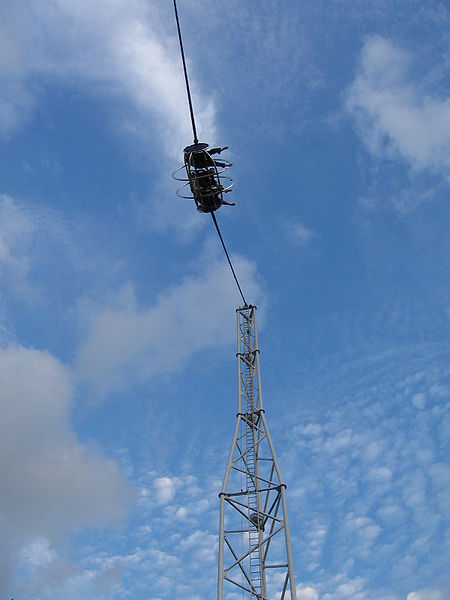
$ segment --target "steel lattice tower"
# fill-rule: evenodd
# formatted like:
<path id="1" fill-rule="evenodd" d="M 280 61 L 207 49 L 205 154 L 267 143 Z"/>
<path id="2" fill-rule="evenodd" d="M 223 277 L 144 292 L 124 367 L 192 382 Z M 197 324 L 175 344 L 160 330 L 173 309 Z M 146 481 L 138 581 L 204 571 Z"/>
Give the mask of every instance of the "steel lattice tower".
<path id="1" fill-rule="evenodd" d="M 237 421 L 220 497 L 220 526 L 217 600 L 227 599 L 224 587 L 231 592 L 243 590 L 246 598 L 261 600 L 296 600 L 295 582 L 286 501 L 286 491 L 267 424 L 263 407 L 261 386 L 258 341 L 254 305 L 237 309 L 238 414 Z"/>

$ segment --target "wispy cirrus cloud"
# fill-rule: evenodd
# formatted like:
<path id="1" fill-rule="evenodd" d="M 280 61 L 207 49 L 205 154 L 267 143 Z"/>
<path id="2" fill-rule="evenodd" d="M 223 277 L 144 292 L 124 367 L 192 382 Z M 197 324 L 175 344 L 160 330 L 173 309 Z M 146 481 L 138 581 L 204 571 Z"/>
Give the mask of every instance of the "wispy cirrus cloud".
<path id="1" fill-rule="evenodd" d="M 23 125 L 39 95 L 39 87 L 49 81 L 73 88 L 83 87 L 84 92 L 100 95 L 121 106 L 115 122 L 137 136 L 158 134 L 159 145 L 172 157 L 192 138 L 186 103 L 186 97 L 171 7 L 148 3 L 141 0 L 110 2 L 104 0 L 94 3 L 85 1 L 55 0 L 45 3 L 34 0 L 25 7 L 22 3 L 10 3 L 2 8 L 1 40 L 2 58 L 0 62 L 0 131 L 7 135 Z M 200 133 L 207 132 L 209 137 L 215 137 L 215 111 L 213 99 L 200 92 L 197 84 L 195 99 L 199 120 Z"/>
<path id="2" fill-rule="evenodd" d="M 94 243 L 87 232 L 87 224 L 81 218 L 77 221 L 67 218 L 61 213 L 57 213 L 43 203 L 24 198 L 17 198 L 0 192 L 0 280 L 2 284 L 3 298 L 13 296 L 15 301 L 25 302 L 30 307 L 33 302 L 41 305 L 54 303 L 56 296 L 60 302 L 67 291 L 65 275 L 70 272 L 77 275 L 70 277 L 79 289 L 85 289 L 86 283 L 82 275 L 87 276 L 94 270 L 97 282 L 100 263 L 107 264 L 113 269 L 111 257 L 102 258 L 102 252 L 96 239 Z M 71 304 L 75 298 L 66 298 Z M 86 249 L 89 243 L 91 248 Z"/>

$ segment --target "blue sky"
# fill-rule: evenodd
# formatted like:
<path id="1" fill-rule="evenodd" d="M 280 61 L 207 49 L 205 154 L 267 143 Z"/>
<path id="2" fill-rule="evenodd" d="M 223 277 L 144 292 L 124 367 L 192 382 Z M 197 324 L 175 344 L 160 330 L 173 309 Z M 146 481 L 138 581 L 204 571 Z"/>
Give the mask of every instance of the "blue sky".
<path id="1" fill-rule="evenodd" d="M 171 176 L 191 135 L 171 1 L 10 0 L 0 6 L 0 434 L 0 597 L 19 599 L 205 599 L 215 595 L 219 491 L 233 431 L 236 407 L 235 310 L 240 301 L 208 216 L 178 198 Z M 450 596 L 450 449 L 449 286 L 450 78 L 450 12 L 445 3 L 408 1 L 224 2 L 178 0 L 201 140 L 230 146 L 237 207 L 220 209 L 217 216 L 248 300 L 258 305 L 262 376 L 266 412 L 286 482 L 298 589 L 300 600 L 447 600 Z"/>

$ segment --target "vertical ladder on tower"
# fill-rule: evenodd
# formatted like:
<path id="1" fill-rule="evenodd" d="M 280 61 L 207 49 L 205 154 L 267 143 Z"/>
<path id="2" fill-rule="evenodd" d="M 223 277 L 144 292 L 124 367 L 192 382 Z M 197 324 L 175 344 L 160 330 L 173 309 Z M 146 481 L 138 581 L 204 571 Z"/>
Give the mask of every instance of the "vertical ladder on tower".
<path id="1" fill-rule="evenodd" d="M 247 471 L 246 476 L 248 509 L 247 514 L 248 524 L 248 540 L 250 553 L 249 557 L 250 569 L 250 578 L 253 586 L 251 596 L 257 598 L 261 598 L 261 556 L 259 544 L 259 532 L 256 470 L 257 452 L 254 423 L 256 416 L 254 401 L 254 356 L 252 352 L 251 325 L 249 316 L 244 313 L 241 328 L 241 335 L 243 343 L 243 354 L 244 366 L 243 370 L 246 405 L 245 419 L 246 423 L 245 432 L 246 449 L 245 454 Z"/>
<path id="2" fill-rule="evenodd" d="M 238 413 L 235 430 L 220 497 L 219 567 L 217 600 L 224 600 L 224 588 L 244 590 L 250 600 L 296 600 L 295 582 L 286 501 L 286 486 L 283 481 L 263 409 L 260 375 L 259 354 L 256 321 L 256 307 L 247 305 L 237 310 Z M 279 538 L 284 538 L 284 543 L 272 543 Z"/>
<path id="3" fill-rule="evenodd" d="M 249 526 L 250 571 L 255 594 L 251 595 L 257 598 L 261 598 L 261 564 L 260 566 L 261 557 L 259 543 L 258 512 L 257 489 L 255 483 L 255 458 L 254 435 L 252 427 L 247 427 L 246 432 L 246 448 L 247 466 L 248 470 L 247 475 L 248 520 Z M 247 413 L 247 418 L 251 418 L 252 414 Z"/>

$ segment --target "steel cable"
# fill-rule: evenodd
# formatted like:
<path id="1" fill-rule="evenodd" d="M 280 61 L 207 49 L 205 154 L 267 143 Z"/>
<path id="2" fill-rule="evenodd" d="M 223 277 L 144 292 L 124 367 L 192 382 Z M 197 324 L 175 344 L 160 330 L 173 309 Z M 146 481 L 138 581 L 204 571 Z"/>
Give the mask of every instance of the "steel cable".
<path id="1" fill-rule="evenodd" d="M 177 26 L 179 42 L 182 60 L 185 80 L 186 88 L 188 99 L 191 120 L 193 132 L 194 140 L 194 144 L 198 144 L 198 141 L 195 120 L 192 101 L 187 70 L 184 51 L 181 32 L 176 2 L 176 0 L 173 0 L 175 14 Z"/>
<path id="2" fill-rule="evenodd" d="M 194 113 L 186 64 L 182 38 L 181 30 L 177 8 L 176 0 L 173 0 L 174 9 L 177 27 L 180 49 L 182 61 L 187 94 L 191 121 L 194 138 L 194 144 L 198 143 L 197 133 Z M 245 306 L 248 306 L 242 291 L 226 247 L 217 222 L 214 212 L 211 212 L 211 214 L 213 221 L 221 242 L 232 273 Z"/>
<path id="3" fill-rule="evenodd" d="M 214 212 L 212 212 L 211 215 L 218 234 L 224 250 L 227 259 L 234 278 L 240 294 L 244 303 L 244 306 L 247 307 L 248 305 L 246 300 L 244 296 L 240 285 L 234 269 L 230 258 L 225 244 L 217 222 Z"/>

